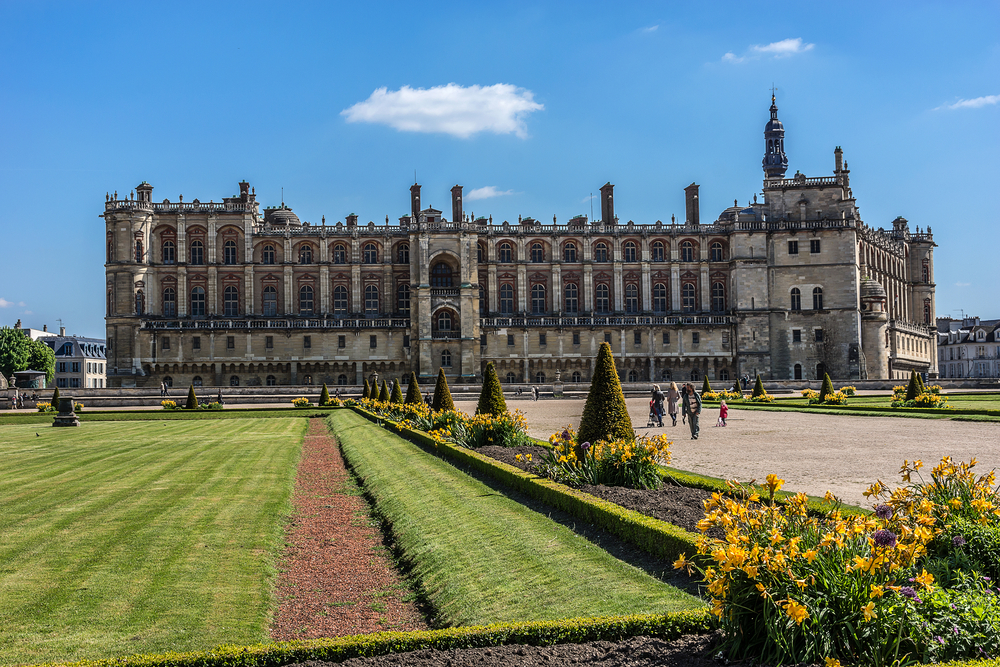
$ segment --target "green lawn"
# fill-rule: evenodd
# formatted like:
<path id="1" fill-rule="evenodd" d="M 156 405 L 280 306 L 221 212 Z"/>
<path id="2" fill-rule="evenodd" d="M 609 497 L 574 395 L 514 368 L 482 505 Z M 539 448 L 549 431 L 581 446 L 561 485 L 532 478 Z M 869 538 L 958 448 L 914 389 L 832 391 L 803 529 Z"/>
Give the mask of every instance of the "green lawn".
<path id="1" fill-rule="evenodd" d="M 282 409 L 266 408 L 233 408 L 221 410 L 164 410 L 160 408 L 150 408 L 145 410 L 95 411 L 82 410 L 76 414 L 81 422 L 96 421 L 137 421 L 160 420 L 198 420 L 279 418 L 296 417 L 325 417 L 331 408 L 295 408 L 290 406 Z M 0 412 L 0 425 L 17 424 L 36 424 L 50 426 L 56 413 L 30 413 Z"/>
<path id="2" fill-rule="evenodd" d="M 200 421 L 88 422 L 75 429 L 26 425 L 0 426 L 0 663 L 65 661 L 143 653 L 203 649 L 226 643 L 248 643 L 266 640 L 272 605 L 274 564 L 282 546 L 283 520 L 288 512 L 306 420 L 302 419 L 229 419 Z"/>
<path id="3" fill-rule="evenodd" d="M 437 613 L 437 624 L 462 625 L 643 613 L 661 613 L 704 607 L 702 602 L 617 559 L 565 527 L 463 473 L 459 469 L 348 410 L 337 410 L 326 419 L 333 433 L 338 437 L 347 460 L 363 481 L 364 489 L 374 498 L 378 511 L 391 523 L 395 539 Z"/>

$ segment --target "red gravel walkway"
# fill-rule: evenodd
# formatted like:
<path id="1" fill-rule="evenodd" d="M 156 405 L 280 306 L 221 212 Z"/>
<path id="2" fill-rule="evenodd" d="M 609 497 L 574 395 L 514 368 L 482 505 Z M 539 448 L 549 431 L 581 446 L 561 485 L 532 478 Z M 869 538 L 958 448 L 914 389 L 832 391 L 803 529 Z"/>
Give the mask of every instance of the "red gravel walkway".
<path id="1" fill-rule="evenodd" d="M 369 516 L 367 505 L 349 476 L 338 446 L 321 419 L 312 418 L 304 441 L 294 494 L 292 519 L 286 530 L 286 547 L 277 586 L 278 607 L 272 623 L 271 636 L 275 641 L 361 634 L 390 629 L 413 630 L 428 628 L 414 603 L 402 601 L 410 595 L 384 549 L 380 532 Z"/>

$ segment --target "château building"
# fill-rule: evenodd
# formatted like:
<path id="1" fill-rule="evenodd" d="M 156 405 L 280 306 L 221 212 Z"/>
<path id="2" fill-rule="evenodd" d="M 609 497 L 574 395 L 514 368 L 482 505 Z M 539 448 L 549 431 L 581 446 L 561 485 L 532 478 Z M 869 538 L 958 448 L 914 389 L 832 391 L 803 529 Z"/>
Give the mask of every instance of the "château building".
<path id="1" fill-rule="evenodd" d="M 599 344 L 611 343 L 624 382 L 709 379 L 727 382 L 745 373 L 771 379 L 868 379 L 905 378 L 913 368 L 937 376 L 932 234 L 897 218 L 888 230 L 871 228 L 861 220 L 840 147 L 835 148 L 833 176 L 785 178 L 784 130 L 773 98 L 765 133 L 762 200 L 726 208 L 711 222 L 700 219 L 699 185 L 687 186 L 684 221 L 622 222 L 616 215 L 614 185 L 602 186 L 600 220 L 579 216 L 557 225 L 521 217 L 516 223 L 465 214 L 462 185 L 452 188 L 450 220 L 439 210 L 421 207 L 421 185 L 410 187 L 410 211 L 395 224 L 361 223 L 355 213 L 334 224 L 304 222 L 287 206 L 261 208 L 251 184 L 241 181 L 239 194 L 218 202 L 153 200 L 153 187 L 144 181 L 128 197 L 106 196 L 108 386 L 215 385 L 359 384 L 373 372 L 394 378 L 415 371 L 420 379 L 432 379 L 442 367 L 452 382 L 475 382 L 490 360 L 507 383 L 589 382 Z"/>

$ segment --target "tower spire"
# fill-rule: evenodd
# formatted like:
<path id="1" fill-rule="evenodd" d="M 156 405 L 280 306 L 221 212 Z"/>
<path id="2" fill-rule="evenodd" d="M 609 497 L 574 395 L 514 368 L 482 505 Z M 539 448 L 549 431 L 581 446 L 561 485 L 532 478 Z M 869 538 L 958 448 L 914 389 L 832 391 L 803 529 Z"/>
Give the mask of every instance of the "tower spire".
<path id="1" fill-rule="evenodd" d="M 783 178 L 788 164 L 787 156 L 784 151 L 784 126 L 778 118 L 775 93 L 772 85 L 772 103 L 770 107 L 770 118 L 765 127 L 764 135 L 765 141 L 765 153 L 762 164 L 766 179 L 774 179 Z"/>

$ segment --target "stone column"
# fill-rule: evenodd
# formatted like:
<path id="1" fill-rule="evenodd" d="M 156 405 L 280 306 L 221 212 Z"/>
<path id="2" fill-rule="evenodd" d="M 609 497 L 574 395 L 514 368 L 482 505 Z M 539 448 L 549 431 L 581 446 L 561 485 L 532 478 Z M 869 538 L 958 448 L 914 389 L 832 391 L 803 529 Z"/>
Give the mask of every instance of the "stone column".
<path id="1" fill-rule="evenodd" d="M 243 311 L 245 315 L 252 315 L 255 313 L 254 304 L 254 269 L 253 265 L 248 265 L 244 267 L 244 287 L 243 291 L 244 299 L 244 306 Z"/>

